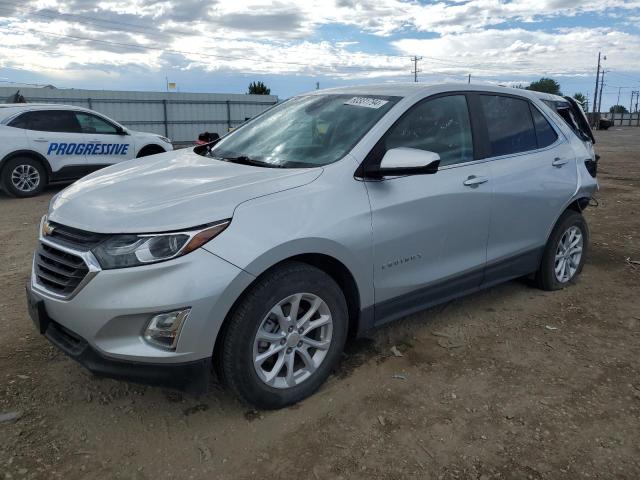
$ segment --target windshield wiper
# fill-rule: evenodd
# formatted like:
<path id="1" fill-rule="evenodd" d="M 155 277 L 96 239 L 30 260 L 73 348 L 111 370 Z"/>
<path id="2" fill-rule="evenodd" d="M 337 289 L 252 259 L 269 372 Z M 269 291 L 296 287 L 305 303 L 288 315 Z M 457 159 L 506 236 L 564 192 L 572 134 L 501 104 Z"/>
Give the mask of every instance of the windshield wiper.
<path id="1" fill-rule="evenodd" d="M 274 164 L 253 159 L 249 157 L 244 155 L 232 157 L 218 157 L 226 161 L 246 165 L 263 167 L 270 168 L 282 168 L 282 165 Z"/>

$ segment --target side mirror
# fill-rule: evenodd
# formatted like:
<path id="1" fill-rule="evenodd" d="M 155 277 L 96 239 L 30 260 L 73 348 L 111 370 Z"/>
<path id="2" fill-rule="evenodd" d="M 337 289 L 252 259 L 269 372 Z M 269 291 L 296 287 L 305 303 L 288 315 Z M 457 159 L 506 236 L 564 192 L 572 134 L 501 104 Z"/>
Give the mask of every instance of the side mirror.
<path id="1" fill-rule="evenodd" d="M 369 178 L 381 178 L 387 176 L 417 175 L 422 174 L 433 174 L 437 173 L 440 162 L 440 156 L 434 152 L 411 148 L 401 147 L 388 150 L 382 159 L 379 167 L 365 170 L 365 176 Z"/>
<path id="2" fill-rule="evenodd" d="M 125 129 L 119 126 L 117 128 L 117 134 L 120 135 L 126 135 L 128 134 Z"/>

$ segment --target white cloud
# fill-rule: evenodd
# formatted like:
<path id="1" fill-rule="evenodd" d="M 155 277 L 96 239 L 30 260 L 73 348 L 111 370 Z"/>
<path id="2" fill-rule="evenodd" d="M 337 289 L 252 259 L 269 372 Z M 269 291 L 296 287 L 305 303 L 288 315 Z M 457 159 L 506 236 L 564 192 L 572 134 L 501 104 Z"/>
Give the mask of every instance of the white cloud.
<path id="1" fill-rule="evenodd" d="M 555 74 L 576 74 L 593 73 L 595 55 L 600 49 L 607 54 L 606 68 L 622 70 L 640 66 L 640 36 L 605 28 L 568 28 L 550 32 L 519 29 L 491 29 L 461 34 L 446 34 L 434 39 L 405 39 L 391 42 L 399 52 L 412 52 L 417 55 L 448 59 L 448 65 L 424 58 L 423 67 L 431 63 L 434 70 L 454 71 L 459 69 L 452 64 L 467 65 L 470 73 L 489 75 L 498 73 L 526 75 Z"/>
<path id="2" fill-rule="evenodd" d="M 408 56 L 416 54 L 425 56 L 421 66 L 425 74 L 434 73 L 446 78 L 464 75 L 517 77 L 546 74 L 569 75 L 592 74 L 595 53 L 600 49 L 608 54 L 607 68 L 627 70 L 640 70 L 640 35 L 629 33 L 629 19 L 640 16 L 640 0 L 515 0 L 508 2 L 500 0 L 438 1 L 423 5 L 416 0 L 246 0 L 222 0 L 206 2 L 195 0 L 36 0 L 23 5 L 0 4 L 0 65 L 56 75 L 60 71 L 76 78 L 86 78 L 90 71 L 97 77 L 124 75 L 132 71 L 158 72 L 169 67 L 200 71 L 298 75 L 305 74 L 351 79 L 407 76 L 411 67 Z M 360 40 L 331 39 L 320 36 L 322 26 L 339 27 L 354 34 L 364 32 L 382 37 L 403 35 L 403 39 L 387 41 L 395 56 L 359 51 L 367 46 Z M 597 28 L 574 27 L 555 31 L 543 30 L 540 21 L 559 16 L 574 16 L 582 13 L 598 14 L 606 27 Z M 514 27 L 510 22 L 527 22 L 527 29 Z"/>

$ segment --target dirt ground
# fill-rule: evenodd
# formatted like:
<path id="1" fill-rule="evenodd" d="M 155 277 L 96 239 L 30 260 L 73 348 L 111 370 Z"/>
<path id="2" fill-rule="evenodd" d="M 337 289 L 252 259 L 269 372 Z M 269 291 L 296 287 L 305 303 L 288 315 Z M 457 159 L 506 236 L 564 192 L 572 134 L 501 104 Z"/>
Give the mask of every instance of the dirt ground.
<path id="1" fill-rule="evenodd" d="M 322 479 L 486 479 L 640 478 L 640 263 L 640 222 L 640 127 L 599 132 L 597 150 L 601 153 L 599 207 L 586 210 L 593 238 L 584 271 L 577 284 L 557 293 L 542 292 L 518 280 L 406 318 L 350 345 L 339 370 L 315 396 L 293 407 L 271 412 L 250 411 L 217 385 L 208 395 L 196 397 L 161 389 L 96 378 L 63 355 L 37 334 L 26 313 L 24 294 L 38 222 L 56 188 L 32 200 L 14 200 L 0 194 L 0 415 L 18 411 L 19 419 L 0 422 L 0 478 L 183 479 L 279 478 Z M 394 356 L 390 350 L 394 344 L 403 356 Z"/>

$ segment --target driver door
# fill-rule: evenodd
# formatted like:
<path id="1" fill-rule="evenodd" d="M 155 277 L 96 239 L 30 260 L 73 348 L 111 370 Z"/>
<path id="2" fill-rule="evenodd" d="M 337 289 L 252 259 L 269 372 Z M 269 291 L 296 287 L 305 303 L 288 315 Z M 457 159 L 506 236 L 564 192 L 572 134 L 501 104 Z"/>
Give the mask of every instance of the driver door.
<path id="1" fill-rule="evenodd" d="M 489 164 L 474 159 L 473 137 L 467 99 L 463 93 L 426 99 L 415 105 L 396 122 L 380 141 L 374 150 L 381 156 L 389 149 L 399 147 L 415 148 L 438 153 L 441 159 L 439 170 L 436 174 L 387 177 L 382 181 L 369 181 L 365 183 L 371 202 L 374 251 L 375 318 L 377 324 L 405 315 L 479 287 L 486 261 L 491 199 Z"/>

